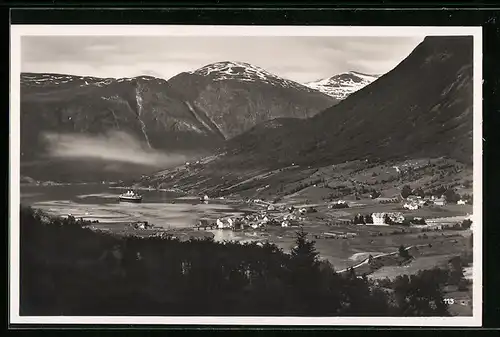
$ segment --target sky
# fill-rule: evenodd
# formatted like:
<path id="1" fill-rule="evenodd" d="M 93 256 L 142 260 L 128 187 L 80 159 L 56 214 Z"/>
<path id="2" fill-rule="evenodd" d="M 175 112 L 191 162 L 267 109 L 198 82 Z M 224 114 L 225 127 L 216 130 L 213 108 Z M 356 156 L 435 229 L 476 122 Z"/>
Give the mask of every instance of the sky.
<path id="1" fill-rule="evenodd" d="M 168 79 L 183 71 L 192 71 L 211 63 L 223 61 L 236 61 L 249 63 L 282 77 L 302 83 L 318 80 L 351 70 L 369 74 L 384 74 L 392 69 L 407 56 L 423 40 L 424 36 L 406 37 L 393 37 L 297 36 L 247 36 L 243 37 L 233 36 L 102 36 L 23 36 L 21 40 L 21 71 L 26 72 L 70 74 L 72 75 L 119 78 L 147 75 Z"/>

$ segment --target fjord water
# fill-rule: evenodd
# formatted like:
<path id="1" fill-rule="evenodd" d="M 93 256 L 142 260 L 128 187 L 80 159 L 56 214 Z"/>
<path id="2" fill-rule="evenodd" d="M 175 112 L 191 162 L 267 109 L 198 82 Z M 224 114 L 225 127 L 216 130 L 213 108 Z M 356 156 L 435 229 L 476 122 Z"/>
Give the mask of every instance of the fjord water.
<path id="1" fill-rule="evenodd" d="M 120 202 L 118 196 L 125 191 L 102 184 L 67 184 L 69 185 L 46 186 L 21 186 L 21 204 L 28 205 L 46 212 L 51 215 L 64 216 L 70 215 L 88 220 L 98 220 L 100 224 L 114 224 L 138 221 L 147 221 L 155 225 L 167 228 L 181 228 L 192 227 L 200 218 L 214 219 L 222 215 L 242 214 L 241 212 L 229 205 L 214 201 L 207 203 L 200 203 L 197 197 L 191 197 L 168 191 L 145 190 L 140 192 L 143 196 L 143 203 L 134 203 Z"/>

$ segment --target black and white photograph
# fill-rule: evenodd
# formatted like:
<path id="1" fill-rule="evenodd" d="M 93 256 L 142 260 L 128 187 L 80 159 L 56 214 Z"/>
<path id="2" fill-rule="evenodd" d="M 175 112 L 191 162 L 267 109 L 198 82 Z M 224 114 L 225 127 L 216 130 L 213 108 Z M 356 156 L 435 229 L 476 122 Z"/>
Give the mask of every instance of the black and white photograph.
<path id="1" fill-rule="evenodd" d="M 155 26 L 11 25 L 10 198 L 10 319 L 16 323 L 202 324 L 476 326 L 481 324 L 482 251 L 481 76 L 481 28 L 469 27 Z"/>

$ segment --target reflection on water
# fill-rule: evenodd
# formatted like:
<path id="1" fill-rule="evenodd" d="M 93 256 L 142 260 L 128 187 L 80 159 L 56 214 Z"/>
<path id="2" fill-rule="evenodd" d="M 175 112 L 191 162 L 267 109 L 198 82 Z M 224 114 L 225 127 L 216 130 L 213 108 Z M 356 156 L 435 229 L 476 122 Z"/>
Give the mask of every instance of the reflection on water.
<path id="1" fill-rule="evenodd" d="M 101 223 L 118 223 L 138 221 L 147 221 L 158 226 L 175 228 L 192 227 L 200 218 L 215 219 L 222 215 L 239 215 L 244 214 L 228 205 L 217 203 L 200 203 L 196 198 L 179 200 L 180 195 L 172 192 L 154 191 L 142 191 L 144 203 L 133 203 L 121 202 L 117 199 L 121 191 L 96 184 L 91 186 L 30 186 L 21 188 L 21 202 L 43 210 L 50 214 L 62 216 L 70 215 L 92 221 L 97 220 Z"/>

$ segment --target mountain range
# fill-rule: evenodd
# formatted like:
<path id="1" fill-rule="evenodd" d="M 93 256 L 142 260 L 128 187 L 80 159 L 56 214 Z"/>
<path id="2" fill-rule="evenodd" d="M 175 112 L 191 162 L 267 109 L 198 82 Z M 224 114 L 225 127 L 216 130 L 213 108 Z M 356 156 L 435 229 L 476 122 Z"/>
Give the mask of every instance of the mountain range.
<path id="1" fill-rule="evenodd" d="M 205 66 L 195 71 L 181 73 L 168 80 L 147 76 L 131 78 L 102 78 L 56 74 L 21 73 L 21 161 L 37 160 L 46 155 L 49 147 L 44 137 L 45 133 L 82 134 L 93 136 L 101 135 L 111 131 L 121 131 L 135 137 L 145 148 L 181 152 L 208 153 L 222 146 L 223 142 L 248 130 L 261 122 L 279 117 L 307 118 L 337 103 L 336 99 L 299 83 L 281 78 L 253 65 L 239 62 L 220 62 Z M 56 176 L 51 165 L 42 171 Z M 28 175 L 38 175 L 36 171 L 30 171 Z"/>
<path id="2" fill-rule="evenodd" d="M 468 164 L 472 163 L 472 37 L 436 37 L 426 37 L 405 60 L 381 77 L 350 72 L 305 85 L 278 77 L 258 67 L 242 62 L 217 62 L 191 72 L 182 73 L 168 80 L 145 76 L 119 79 L 50 74 L 21 74 L 21 161 L 35 164 L 21 166 L 21 173 L 36 178 L 67 175 L 68 180 L 81 176 L 80 169 L 88 173 L 100 169 L 102 162 L 91 167 L 75 164 L 70 170 L 59 162 L 42 161 L 46 165 L 39 165 L 40 155 L 47 152 L 47 146 L 43 136 L 45 132 L 99 135 L 115 129 L 137 138 L 144 150 L 191 151 L 200 155 L 219 153 L 207 166 L 214 172 L 231 169 L 280 168 L 294 164 L 319 167 L 360 159 L 382 161 L 428 157 L 448 157 Z M 89 180 L 97 176 L 90 174 Z"/>
<path id="3" fill-rule="evenodd" d="M 161 171 L 135 182 L 142 186 L 169 188 L 173 187 L 191 193 L 205 193 L 212 196 L 241 196 L 252 199 L 279 200 L 286 198 L 298 198 L 306 202 L 323 198 L 336 198 L 353 197 L 353 192 L 374 189 L 382 191 L 386 197 L 393 197 L 404 184 L 419 186 L 429 191 L 441 186 L 461 186 L 472 179 L 473 85 L 473 48 L 472 37 L 435 37 L 426 37 L 409 56 L 388 73 L 329 108 L 308 119 L 278 118 L 260 123 L 246 132 L 227 140 L 223 150 L 202 160 L 196 167 L 180 165 L 174 169 Z"/>
<path id="4" fill-rule="evenodd" d="M 248 132 L 229 141 L 227 151 L 232 156 L 251 157 L 254 165 L 268 164 L 285 165 L 293 162 L 306 164 L 323 165 L 362 158 L 381 159 L 412 157 L 451 157 L 465 163 L 472 163 L 472 105 L 473 101 L 472 88 L 473 49 L 472 37 L 427 37 L 412 53 L 391 71 L 334 106 L 306 120 L 280 120 L 272 122 L 273 128 L 267 123 L 258 125 Z M 244 166 L 250 165 L 249 161 L 245 159 Z"/>

